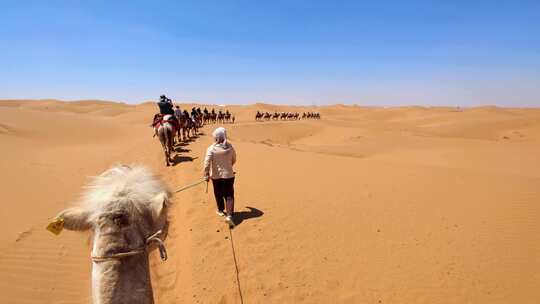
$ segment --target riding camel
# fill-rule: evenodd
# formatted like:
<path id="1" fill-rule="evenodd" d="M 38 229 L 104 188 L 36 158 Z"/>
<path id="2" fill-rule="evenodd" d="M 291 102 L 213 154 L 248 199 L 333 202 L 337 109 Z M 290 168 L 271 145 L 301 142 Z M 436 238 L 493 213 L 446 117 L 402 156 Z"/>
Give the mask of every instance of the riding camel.
<path id="1" fill-rule="evenodd" d="M 160 236 L 167 225 L 167 215 L 170 193 L 164 184 L 144 167 L 138 166 L 133 167 L 118 165 L 93 178 L 83 195 L 80 203 L 59 213 L 47 229 L 59 235 L 63 228 L 74 231 L 90 231 L 92 236 L 92 303 L 97 304 L 116 304 L 120 303 L 143 304 L 154 304 L 149 265 L 149 253 L 157 244 L 163 261 L 167 258 L 164 244 Z"/>

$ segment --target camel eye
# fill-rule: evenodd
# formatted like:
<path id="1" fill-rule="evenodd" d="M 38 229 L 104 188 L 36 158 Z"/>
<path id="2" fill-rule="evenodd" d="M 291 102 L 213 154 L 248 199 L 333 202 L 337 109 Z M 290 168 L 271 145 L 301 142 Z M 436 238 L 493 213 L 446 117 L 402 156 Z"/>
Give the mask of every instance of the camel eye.
<path id="1" fill-rule="evenodd" d="M 125 226 L 128 224 L 128 218 L 126 214 L 115 214 L 112 218 L 113 222 L 118 226 L 120 227 Z"/>

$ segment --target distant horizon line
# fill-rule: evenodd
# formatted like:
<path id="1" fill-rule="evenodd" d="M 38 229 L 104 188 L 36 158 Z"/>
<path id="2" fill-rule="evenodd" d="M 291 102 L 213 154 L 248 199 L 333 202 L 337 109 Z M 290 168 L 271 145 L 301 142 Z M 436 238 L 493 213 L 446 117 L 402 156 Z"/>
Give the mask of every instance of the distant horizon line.
<path id="1" fill-rule="evenodd" d="M 194 104 L 201 105 L 224 106 L 253 106 L 257 105 L 280 106 L 305 107 L 330 107 L 335 106 L 358 107 L 392 108 L 407 107 L 441 108 L 480 108 L 485 107 L 508 108 L 521 109 L 519 108 L 532 109 L 540 109 L 540 105 L 536 106 L 514 106 L 491 104 L 463 105 L 443 105 L 409 104 L 370 104 L 348 103 L 342 103 L 306 104 L 280 103 L 276 103 L 260 101 L 256 101 L 249 103 L 232 103 L 228 102 L 218 103 L 195 101 L 173 101 L 174 103 L 181 104 Z M 148 103 L 156 103 L 158 100 L 145 100 L 137 102 L 131 102 L 111 100 L 101 99 L 69 99 L 47 98 L 30 98 L 26 99 L 22 98 L 0 98 L 0 102 L 44 102 L 48 101 L 61 102 L 93 102 L 112 103 L 128 105 L 140 105 Z"/>

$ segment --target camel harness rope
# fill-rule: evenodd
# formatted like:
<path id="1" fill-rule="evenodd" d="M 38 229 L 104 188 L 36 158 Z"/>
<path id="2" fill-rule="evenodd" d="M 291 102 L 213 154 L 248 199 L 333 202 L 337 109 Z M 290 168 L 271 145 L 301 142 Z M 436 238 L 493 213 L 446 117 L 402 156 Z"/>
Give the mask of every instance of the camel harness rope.
<path id="1" fill-rule="evenodd" d="M 173 192 L 173 193 L 177 193 L 185 190 L 198 185 L 204 182 L 208 182 L 206 178 L 202 178 L 202 179 L 191 184 L 181 187 L 174 191 Z M 208 190 L 208 187 L 207 188 Z"/>
<path id="2" fill-rule="evenodd" d="M 243 304 L 244 303 L 243 298 L 243 296 L 240 283 L 239 274 L 239 270 L 236 256 L 235 251 L 234 244 L 231 227 L 229 225 L 230 244 L 231 242 L 232 253 L 235 266 L 236 274 L 236 278 L 238 289 L 240 300 L 241 304 Z"/>
<path id="3" fill-rule="evenodd" d="M 156 242 L 159 248 L 160 256 L 163 261 L 167 260 L 167 254 L 165 246 L 163 241 L 158 237 L 162 232 L 162 230 L 158 230 L 157 232 L 147 238 L 144 246 L 127 252 L 122 252 L 108 255 L 104 256 L 93 256 L 91 257 L 94 262 L 100 262 L 115 259 L 120 259 L 122 258 L 140 254 L 147 252 L 147 248 L 149 247 L 152 242 Z"/>

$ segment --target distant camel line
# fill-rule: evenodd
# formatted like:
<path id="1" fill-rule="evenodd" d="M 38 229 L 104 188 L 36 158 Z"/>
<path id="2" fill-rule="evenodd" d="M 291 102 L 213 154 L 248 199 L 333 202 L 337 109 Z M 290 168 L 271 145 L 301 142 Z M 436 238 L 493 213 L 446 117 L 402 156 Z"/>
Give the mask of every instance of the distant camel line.
<path id="1" fill-rule="evenodd" d="M 320 112 L 303 112 L 301 116 L 299 112 L 273 112 L 275 113 L 257 111 L 255 118 L 256 121 L 284 120 L 288 120 L 311 119 L 320 119 L 321 117 Z"/>
<path id="2" fill-rule="evenodd" d="M 166 166 L 169 166 L 173 160 L 170 155 L 175 151 L 174 147 L 177 143 L 190 141 L 193 138 L 198 137 L 200 128 L 207 124 L 226 123 L 235 123 L 235 116 L 231 114 L 228 109 L 224 112 L 220 110 L 216 112 L 213 107 L 210 112 L 206 107 L 202 112 L 200 108 L 193 108 L 190 115 L 187 110 L 179 111 L 173 115 L 171 114 L 164 115 L 160 114 L 155 115 L 152 125 L 154 129 L 154 136 L 158 136 L 160 142 L 164 151 Z"/>

